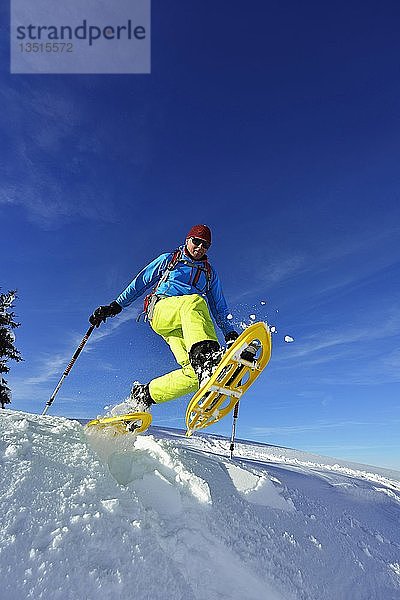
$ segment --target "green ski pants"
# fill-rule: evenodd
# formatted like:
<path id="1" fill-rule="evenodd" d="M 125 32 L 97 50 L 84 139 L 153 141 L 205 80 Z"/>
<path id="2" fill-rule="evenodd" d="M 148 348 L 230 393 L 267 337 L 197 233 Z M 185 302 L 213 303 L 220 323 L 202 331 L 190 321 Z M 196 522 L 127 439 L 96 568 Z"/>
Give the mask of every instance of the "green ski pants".
<path id="1" fill-rule="evenodd" d="M 197 377 L 190 363 L 188 354 L 191 348 L 195 343 L 205 340 L 218 340 L 206 301 L 200 296 L 196 294 L 188 295 L 164 298 L 158 301 L 155 307 L 151 324 L 152 329 L 167 342 L 181 368 L 154 379 L 149 383 L 149 389 L 151 396 L 156 403 L 167 402 L 183 395 L 197 391 L 199 386 Z"/>

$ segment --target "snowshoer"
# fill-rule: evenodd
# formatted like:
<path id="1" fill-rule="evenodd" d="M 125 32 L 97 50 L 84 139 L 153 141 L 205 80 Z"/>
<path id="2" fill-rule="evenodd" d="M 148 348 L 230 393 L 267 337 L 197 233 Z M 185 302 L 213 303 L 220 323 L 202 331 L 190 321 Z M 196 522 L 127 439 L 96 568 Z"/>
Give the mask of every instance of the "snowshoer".
<path id="1" fill-rule="evenodd" d="M 181 368 L 154 379 L 145 385 L 134 381 L 129 399 L 111 409 L 113 414 L 120 414 L 149 411 L 152 404 L 162 403 L 196 391 L 211 375 L 220 361 L 222 353 L 211 317 L 210 310 L 228 345 L 234 342 L 238 336 L 228 317 L 229 313 L 218 275 L 208 261 L 206 253 L 211 245 L 211 231 L 207 225 L 196 225 L 191 228 L 186 237 L 185 244 L 173 252 L 162 254 L 140 271 L 124 291 L 111 304 L 98 307 L 89 318 L 90 323 L 97 327 L 108 318 L 118 314 L 147 290 L 152 290 L 145 300 L 144 312 L 153 330 L 167 342 Z"/>

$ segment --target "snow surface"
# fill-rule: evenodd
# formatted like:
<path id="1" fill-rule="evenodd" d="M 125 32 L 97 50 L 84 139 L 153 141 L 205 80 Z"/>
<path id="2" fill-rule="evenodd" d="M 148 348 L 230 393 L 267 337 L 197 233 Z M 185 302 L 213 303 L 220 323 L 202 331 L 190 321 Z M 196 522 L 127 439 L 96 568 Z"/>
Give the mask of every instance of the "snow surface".
<path id="1" fill-rule="evenodd" d="M 218 436 L 196 435 L 187 440 L 180 432 L 153 428 L 150 435 L 139 436 L 132 446 L 132 436 L 111 437 L 86 430 L 80 423 L 68 419 L 3 410 L 0 415 L 0 450 L 1 472 L 0 495 L 0 600 L 43 599 L 91 599 L 214 600 L 400 600 L 400 473 L 321 457 L 292 450 L 239 441 L 235 460 L 228 459 L 229 441 Z"/>

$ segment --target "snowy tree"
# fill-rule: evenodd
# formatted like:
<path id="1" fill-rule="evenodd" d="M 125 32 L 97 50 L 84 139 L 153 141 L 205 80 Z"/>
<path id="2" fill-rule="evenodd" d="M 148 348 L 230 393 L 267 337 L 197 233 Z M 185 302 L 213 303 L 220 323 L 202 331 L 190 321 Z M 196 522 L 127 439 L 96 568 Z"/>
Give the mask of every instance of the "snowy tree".
<path id="1" fill-rule="evenodd" d="M 0 377 L 0 402 L 3 409 L 5 408 L 5 405 L 11 402 L 11 391 L 9 387 L 7 386 L 7 382 L 4 378 Z"/>
<path id="2" fill-rule="evenodd" d="M 16 298 L 16 290 L 0 294 L 0 375 L 9 372 L 9 368 L 6 363 L 10 360 L 18 362 L 22 360 L 20 353 L 15 346 L 15 336 L 13 330 L 21 325 L 15 321 L 15 314 L 12 310 L 14 307 L 14 302 Z M 7 381 L 2 377 L 0 377 L 0 402 L 3 408 L 11 402 L 11 391 L 7 385 Z"/>

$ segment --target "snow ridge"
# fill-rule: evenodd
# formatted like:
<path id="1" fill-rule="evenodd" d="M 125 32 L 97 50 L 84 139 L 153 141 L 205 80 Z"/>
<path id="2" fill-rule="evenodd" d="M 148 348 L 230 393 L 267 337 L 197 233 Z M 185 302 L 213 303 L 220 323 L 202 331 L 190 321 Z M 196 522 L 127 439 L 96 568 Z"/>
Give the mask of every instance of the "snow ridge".
<path id="1" fill-rule="evenodd" d="M 289 454 L 282 463 L 266 459 L 265 452 L 278 456 L 279 449 L 246 447 L 254 456 L 231 461 L 219 441 L 150 435 L 138 437 L 132 447 L 132 436 L 111 439 L 106 435 L 89 435 L 77 421 L 2 410 L 0 421 L 0 465 L 2 474 L 0 486 L 0 573 L 3 600 L 55 598 L 92 600 L 139 597 L 143 599 L 245 600 L 330 600 L 399 599 L 400 589 L 399 499 L 396 488 L 400 483 L 371 472 L 368 476 L 327 467 L 322 463 L 289 465 Z M 207 443 L 210 451 L 199 448 Z M 245 443 L 239 451 L 246 453 Z"/>

